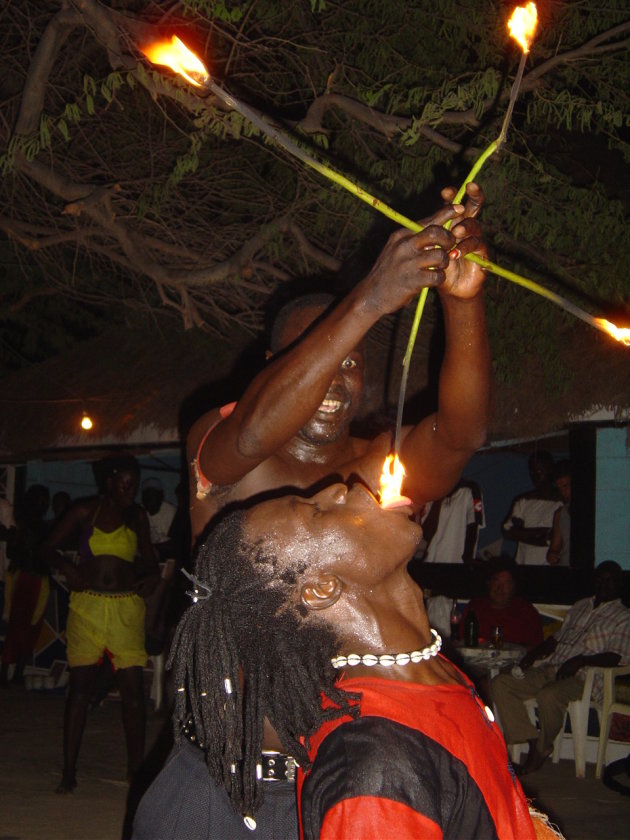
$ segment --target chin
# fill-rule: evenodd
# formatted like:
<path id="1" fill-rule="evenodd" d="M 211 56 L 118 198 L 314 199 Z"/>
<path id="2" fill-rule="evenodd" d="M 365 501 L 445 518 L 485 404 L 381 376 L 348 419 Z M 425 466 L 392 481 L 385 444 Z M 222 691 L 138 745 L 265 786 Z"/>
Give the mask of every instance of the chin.
<path id="1" fill-rule="evenodd" d="M 345 419 L 338 424 L 330 424 L 310 423 L 301 429 L 300 434 L 307 442 L 319 445 L 334 443 L 347 435 L 350 421 Z"/>

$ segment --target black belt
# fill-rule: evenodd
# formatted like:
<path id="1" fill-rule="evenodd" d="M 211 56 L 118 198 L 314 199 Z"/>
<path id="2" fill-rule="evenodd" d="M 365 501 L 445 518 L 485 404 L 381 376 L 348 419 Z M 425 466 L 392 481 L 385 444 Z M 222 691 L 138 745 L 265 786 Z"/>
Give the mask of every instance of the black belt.
<path id="1" fill-rule="evenodd" d="M 262 773 L 261 778 L 265 781 L 288 781 L 295 782 L 298 764 L 293 756 L 288 755 L 273 751 L 263 751 L 261 755 L 261 760 L 259 764 Z M 183 735 L 193 745 L 203 748 L 203 744 L 198 741 L 192 716 L 189 716 L 183 723 L 181 729 Z"/>

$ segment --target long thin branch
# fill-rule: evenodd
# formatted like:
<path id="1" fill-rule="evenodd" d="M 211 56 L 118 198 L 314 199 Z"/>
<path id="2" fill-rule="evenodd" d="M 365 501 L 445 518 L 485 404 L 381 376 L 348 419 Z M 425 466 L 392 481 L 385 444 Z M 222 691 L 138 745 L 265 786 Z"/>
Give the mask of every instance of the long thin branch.
<path id="1" fill-rule="evenodd" d="M 398 132 L 407 130 L 412 124 L 412 118 L 387 114 L 342 94 L 331 93 L 327 92 L 314 99 L 299 126 L 306 133 L 326 133 L 323 121 L 326 111 L 331 108 L 337 108 L 352 118 L 372 127 L 390 139 Z M 619 36 L 630 29 L 630 20 L 594 37 L 579 47 L 561 54 L 557 54 L 539 65 L 524 76 L 521 86 L 522 91 L 535 89 L 540 78 L 562 64 L 569 63 L 588 56 L 624 49 L 627 45 L 627 40 L 611 44 L 601 45 L 606 41 Z M 439 124 L 450 125 L 460 125 L 472 128 L 479 127 L 479 120 L 476 112 L 472 108 L 464 111 L 449 111 L 441 115 Z M 463 147 L 431 128 L 422 127 L 421 132 L 434 143 L 454 153 L 459 153 Z M 482 107 L 482 112 L 486 113 L 494 104 L 494 98 L 487 98 Z M 508 98 L 509 92 L 504 92 L 498 100 L 502 101 Z"/>
<path id="2" fill-rule="evenodd" d="M 571 62 L 602 51 L 609 52 L 627 48 L 628 44 L 626 40 L 600 48 L 600 44 L 626 32 L 630 32 L 630 20 L 601 33 L 578 47 L 565 53 L 555 55 L 532 70 L 523 78 L 522 89 L 531 89 L 541 76 L 552 70 L 560 64 Z"/>

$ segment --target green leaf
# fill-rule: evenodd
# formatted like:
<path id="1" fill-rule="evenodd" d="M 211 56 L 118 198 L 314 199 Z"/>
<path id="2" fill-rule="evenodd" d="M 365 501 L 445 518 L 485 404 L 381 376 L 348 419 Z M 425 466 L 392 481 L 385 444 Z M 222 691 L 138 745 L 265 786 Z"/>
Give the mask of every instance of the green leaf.
<path id="1" fill-rule="evenodd" d="M 66 121 L 61 119 L 57 122 L 56 127 L 61 134 L 64 138 L 66 142 L 70 142 L 70 133 Z"/>

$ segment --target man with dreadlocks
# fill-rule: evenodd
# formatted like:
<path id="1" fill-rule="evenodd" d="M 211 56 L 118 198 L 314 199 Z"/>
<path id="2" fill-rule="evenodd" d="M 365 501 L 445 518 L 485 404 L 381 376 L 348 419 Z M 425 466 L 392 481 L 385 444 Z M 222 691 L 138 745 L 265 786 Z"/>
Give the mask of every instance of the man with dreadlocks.
<path id="1" fill-rule="evenodd" d="M 283 496 L 225 516 L 197 554 L 192 593 L 195 602 L 180 621 L 172 656 L 179 714 L 190 713 L 182 738 L 193 739 L 201 768 L 205 757 L 211 776 L 228 791 L 233 807 L 253 830 L 275 788 L 262 783 L 261 745 L 266 717 L 297 760 L 301 833 L 304 840 L 380 840 L 394 833 L 403 840 L 425 838 L 533 840 L 537 835 L 521 788 L 511 769 L 501 732 L 470 681 L 439 653 L 441 640 L 428 624 L 421 592 L 405 570 L 421 536 L 421 528 L 409 518 L 410 508 L 385 510 L 363 485 L 334 484 L 312 497 Z M 176 786 L 157 781 L 163 806 L 153 837 L 194 837 L 199 813 L 189 806 L 192 772 Z M 245 837 L 222 824 L 212 837 Z"/>
<path id="2" fill-rule="evenodd" d="M 307 494 L 339 480 L 359 480 L 376 492 L 385 457 L 392 444 L 389 432 L 369 441 L 350 435 L 350 424 L 358 409 L 363 387 L 365 334 L 380 318 L 407 305 L 424 287 L 437 287 L 444 315 L 446 346 L 440 376 L 438 410 L 415 426 L 402 428 L 400 455 L 408 472 L 404 490 L 419 511 L 426 501 L 442 497 L 452 489 L 471 454 L 484 441 L 489 413 L 490 363 L 483 303 L 484 270 L 464 257 L 467 253 L 485 254 L 477 217 L 485 200 L 481 188 L 470 183 L 465 206 L 448 203 L 429 220 L 420 234 L 404 230 L 393 233 L 369 274 L 333 308 L 330 300 L 308 299 L 281 314 L 273 330 L 270 363 L 251 383 L 237 403 L 207 413 L 193 425 L 186 441 L 190 471 L 190 515 L 193 543 L 206 534 L 227 508 L 246 507 L 254 501 L 297 490 Z M 293 755 L 275 728 L 267 720 L 263 742 L 262 776 L 269 784 L 274 806 L 257 818 L 256 838 L 297 838 Z M 196 834 L 169 836 L 214 838 L 252 836 L 234 821 L 234 814 L 220 789 L 200 783 Z M 187 751 L 179 750 L 166 767 L 175 784 Z M 456 191 L 448 187 L 442 194 L 446 202 L 452 201 Z M 452 232 L 444 229 L 446 221 L 453 221 Z M 150 830 L 136 837 L 152 837 Z M 251 630 L 254 642 L 260 629 Z"/>

